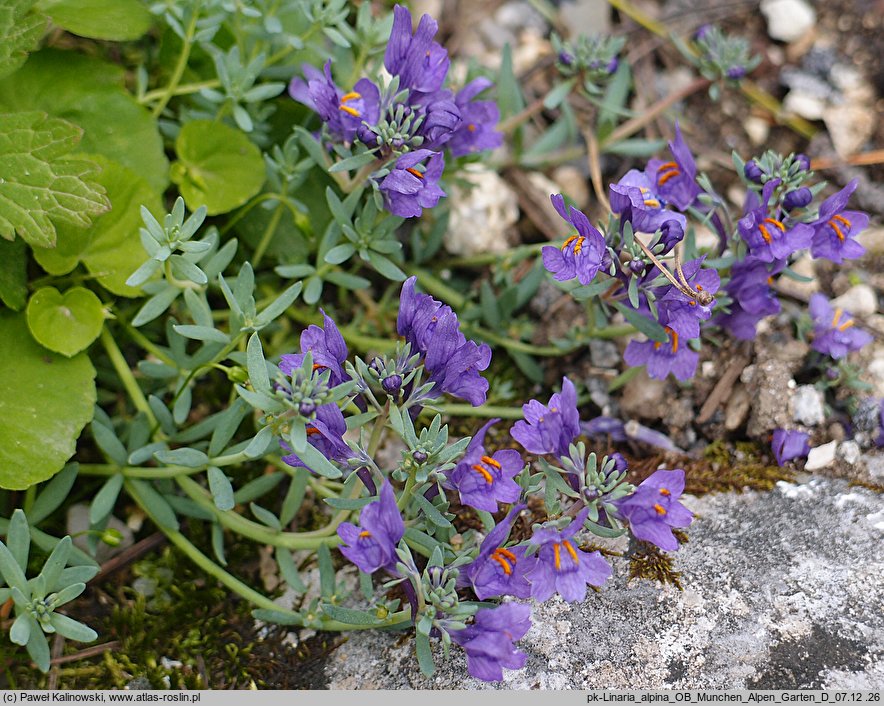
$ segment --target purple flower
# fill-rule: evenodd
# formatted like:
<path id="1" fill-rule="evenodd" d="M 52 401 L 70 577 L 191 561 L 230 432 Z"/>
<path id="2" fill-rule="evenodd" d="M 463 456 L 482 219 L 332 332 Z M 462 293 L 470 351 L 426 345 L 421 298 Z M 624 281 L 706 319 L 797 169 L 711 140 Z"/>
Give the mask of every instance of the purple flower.
<path id="1" fill-rule="evenodd" d="M 675 127 L 676 139 L 668 144 L 674 159 L 673 161 L 651 160 L 648 164 L 648 174 L 656 187 L 655 191 L 668 203 L 672 204 L 678 209 L 683 211 L 693 204 L 700 192 L 700 188 L 696 183 L 697 167 L 694 159 L 683 138 L 678 123 Z"/>
<path id="2" fill-rule="evenodd" d="M 685 345 L 681 345 L 678 332 L 668 326 L 663 326 L 669 339 L 665 342 L 649 340 L 643 341 L 630 340 L 624 353 L 624 360 L 631 366 L 646 365 L 648 374 L 651 378 L 664 380 L 670 372 L 678 379 L 683 381 L 689 379 L 694 375 L 700 355 Z"/>
<path id="3" fill-rule="evenodd" d="M 711 304 L 702 304 L 695 298 L 688 296 L 675 287 L 670 287 L 657 303 L 662 316 L 666 318 L 669 327 L 683 337 L 688 339 L 700 337 L 699 322 L 707 320 L 711 317 Z M 718 291 L 720 284 L 720 277 L 714 269 L 702 269 L 703 258 L 684 263 L 682 270 L 687 281 L 696 292 L 713 295 Z"/>
<path id="4" fill-rule="evenodd" d="M 452 137 L 456 128 L 462 124 L 461 111 L 449 90 L 442 90 L 429 94 L 416 94 L 410 97 L 409 104 L 411 108 L 421 120 L 419 127 L 415 134 L 423 138 L 422 148 L 426 149 L 437 150 L 449 141 Z"/>
<path id="5" fill-rule="evenodd" d="M 334 82 L 331 75 L 331 59 L 324 64 L 324 73 L 309 65 L 304 65 L 303 69 L 307 80 L 293 78 L 289 86 L 289 93 L 291 97 L 313 109 L 328 126 L 331 134 L 344 142 L 352 142 L 363 121 L 374 124 L 378 121 L 380 110 L 380 96 L 378 87 L 368 79 L 363 78 L 356 83 L 352 91 L 346 92 L 339 88 Z"/>
<path id="6" fill-rule="evenodd" d="M 446 487 L 459 491 L 460 503 L 493 513 L 498 510 L 498 503 L 514 503 L 520 498 L 521 488 L 513 479 L 523 468 L 524 464 L 518 452 L 512 449 L 499 450 L 491 456 L 487 455 L 483 442 L 487 429 L 501 420 L 493 419 L 486 423 L 472 438 L 461 461 L 457 465 L 447 476 Z"/>
<path id="7" fill-rule="evenodd" d="M 413 152 L 407 153 L 398 158 L 393 169 L 380 181 L 379 188 L 384 195 L 387 209 L 395 215 L 406 218 L 421 216 L 423 208 L 431 208 L 437 205 L 440 198 L 446 195 L 439 185 L 444 166 L 444 159 L 440 153 L 425 149 L 420 149 Z M 425 159 L 427 163 L 423 169 L 418 167 Z"/>
<path id="8" fill-rule="evenodd" d="M 460 112 L 461 122 L 447 144 L 452 155 L 456 157 L 499 147 L 502 143 L 502 134 L 494 129 L 499 121 L 499 111 L 495 101 L 472 101 L 475 96 L 493 85 L 490 80 L 480 77 L 467 84 L 455 97 L 455 102 Z"/>
<path id="9" fill-rule="evenodd" d="M 477 611 L 473 624 L 461 630 L 451 632 L 451 639 L 466 651 L 468 671 L 472 677 L 486 681 L 499 681 L 503 679 L 503 667 L 510 669 L 521 669 L 527 661 L 527 655 L 515 649 L 512 643 L 522 638 L 529 631 L 531 610 L 528 605 L 513 603 L 505 603 L 494 609 L 487 608 Z"/>
<path id="10" fill-rule="evenodd" d="M 633 169 L 615 184 L 610 185 L 610 199 L 612 212 L 622 215 L 622 220 L 631 222 L 635 232 L 652 233 L 666 225 L 667 235 L 666 239 L 667 251 L 682 239 L 686 225 L 686 217 L 682 214 L 664 209 L 662 198 L 655 192 L 654 183 L 646 173 Z"/>
<path id="11" fill-rule="evenodd" d="M 760 203 L 754 191 L 748 193 L 746 205 L 746 214 L 738 223 L 738 229 L 752 256 L 766 263 L 787 258 L 796 251 L 810 246 L 813 235 L 813 228 L 808 224 L 796 223 L 790 229 L 780 220 L 768 214 L 769 203 L 774 191 L 780 183 L 780 179 L 772 179 L 764 184 Z"/>
<path id="12" fill-rule="evenodd" d="M 398 4 L 394 8 L 394 20 L 390 37 L 384 54 L 384 65 L 390 74 L 400 76 L 399 88 L 428 93 L 438 90 L 444 82 L 449 66 L 448 52 L 433 39 L 438 29 L 438 24 L 428 15 L 422 15 L 416 32 L 412 33 L 412 18 L 408 9 Z"/>
<path id="13" fill-rule="evenodd" d="M 556 280 L 563 281 L 577 277 L 581 284 L 586 285 L 590 283 L 601 268 L 606 249 L 604 238 L 598 230 L 592 226 L 588 218 L 583 213 L 572 206 L 569 214 L 565 209 L 563 195 L 551 195 L 551 202 L 561 217 L 575 228 L 578 233 L 567 238 L 561 249 L 550 246 L 542 248 L 542 257 L 545 268 L 552 273 Z"/>
<path id="14" fill-rule="evenodd" d="M 879 434 L 875 440 L 875 445 L 880 448 L 884 446 L 884 399 L 881 399 L 879 407 Z"/>
<path id="15" fill-rule="evenodd" d="M 430 374 L 429 380 L 435 384 L 430 394 L 437 395 L 447 393 L 468 401 L 474 406 L 479 406 L 485 402 L 488 383 L 479 373 L 490 365 L 491 349 L 487 344 L 479 345 L 469 340 L 460 332 L 457 317 L 451 308 L 425 294 L 415 292 L 416 277 L 411 277 L 403 284 L 397 321 L 397 330 L 411 346 L 411 352 L 423 355 L 425 368 Z"/>
<path id="16" fill-rule="evenodd" d="M 734 301 L 731 307 L 731 312 L 718 317 L 717 322 L 727 329 L 736 337 L 742 340 L 752 340 L 755 336 L 757 323 L 765 317 L 780 312 L 781 305 L 771 285 L 774 275 L 780 272 L 785 266 L 785 261 L 778 261 L 771 265 L 749 256 L 745 260 L 736 262 L 732 268 L 731 279 L 727 286 L 728 293 Z"/>
<path id="17" fill-rule="evenodd" d="M 585 597 L 587 584 L 601 586 L 612 573 L 612 569 L 599 552 L 586 553 L 577 548 L 570 540 L 582 527 L 590 509 L 584 508 L 564 530 L 560 531 L 550 527 L 542 527 L 536 530 L 532 537 L 531 544 L 540 546 L 537 555 L 537 562 L 528 574 L 528 579 L 531 583 L 531 596 L 541 602 L 548 599 L 557 591 L 565 601 L 582 601 Z"/>
<path id="18" fill-rule="evenodd" d="M 531 400 L 522 407 L 525 419 L 515 423 L 511 430 L 511 436 L 523 446 L 528 452 L 541 455 L 553 453 L 557 456 L 567 456 L 569 445 L 580 434 L 580 424 L 575 386 L 568 378 L 564 377 L 562 383 L 562 391 L 552 395 L 547 407 L 536 400 Z"/>
<path id="19" fill-rule="evenodd" d="M 492 597 L 508 595 L 523 598 L 530 598 L 531 588 L 525 575 L 537 559 L 525 557 L 526 546 L 503 547 L 517 515 L 527 506 L 522 503 L 513 507 L 504 519 L 491 530 L 483 541 L 476 559 L 462 568 L 457 581 L 459 587 L 471 586 L 478 599 L 485 600 Z"/>
<path id="20" fill-rule="evenodd" d="M 823 294 L 816 293 L 812 296 L 809 305 L 809 309 L 814 325 L 814 336 L 811 346 L 814 350 L 830 356 L 835 359 L 843 358 L 850 352 L 858 350 L 872 341 L 873 337 L 867 332 L 856 327 L 855 322 L 848 313 L 840 308 L 833 309 Z"/>
<path id="21" fill-rule="evenodd" d="M 784 210 L 791 211 L 799 208 L 803 208 L 810 204 L 813 199 L 813 195 L 811 191 L 808 187 L 801 187 L 786 193 L 783 202 Z"/>
<path id="22" fill-rule="evenodd" d="M 810 448 L 808 441 L 809 435 L 806 433 L 798 431 L 790 431 L 780 428 L 773 431 L 771 447 L 777 462 L 779 466 L 783 466 L 786 462 L 796 458 L 802 458 L 808 455 Z"/>
<path id="23" fill-rule="evenodd" d="M 671 529 L 690 526 L 694 515 L 678 501 L 684 489 L 684 470 L 658 470 L 639 485 L 633 494 L 615 502 L 619 513 L 629 524 L 632 534 L 638 539 L 649 542 L 666 551 L 672 551 L 678 549 L 678 543 Z"/>
<path id="24" fill-rule="evenodd" d="M 334 386 L 341 384 L 347 378 L 342 364 L 347 360 L 348 352 L 346 344 L 335 323 L 321 308 L 324 320 L 323 328 L 312 324 L 302 332 L 300 339 L 301 354 L 282 354 L 279 366 L 281 372 L 288 376 L 301 365 L 307 352 L 312 354 L 314 370 L 330 370 L 329 385 Z"/>
<path id="25" fill-rule="evenodd" d="M 306 431 L 308 442 L 327 458 L 345 464 L 353 453 L 342 437 L 347 429 L 343 414 L 335 403 L 318 406 L 315 411 L 315 416 L 307 425 Z M 293 452 L 281 458 L 289 466 L 310 468 Z M 287 451 L 291 451 L 291 447 L 281 440 L 280 445 Z"/>
<path id="26" fill-rule="evenodd" d="M 761 184 L 764 173 L 756 160 L 751 159 L 745 163 L 743 171 L 746 178 L 750 181 Z"/>
<path id="27" fill-rule="evenodd" d="M 821 204 L 818 219 L 812 226 L 813 230 L 811 253 L 814 258 L 826 258 L 837 264 L 842 263 L 844 259 L 855 259 L 865 254 L 865 248 L 853 238 L 869 224 L 869 216 L 862 212 L 845 210 L 850 196 L 857 188 L 858 180 L 854 179 L 841 190 L 828 198 Z"/>
<path id="28" fill-rule="evenodd" d="M 381 488 L 378 500 L 370 503 L 363 508 L 360 514 L 360 528 L 348 522 L 340 525 L 337 530 L 337 534 L 346 546 L 340 547 L 340 552 L 365 573 L 371 573 L 381 568 L 391 569 L 396 563 L 395 549 L 404 534 L 405 527 L 396 503 L 395 495 L 389 482 L 385 480 Z"/>

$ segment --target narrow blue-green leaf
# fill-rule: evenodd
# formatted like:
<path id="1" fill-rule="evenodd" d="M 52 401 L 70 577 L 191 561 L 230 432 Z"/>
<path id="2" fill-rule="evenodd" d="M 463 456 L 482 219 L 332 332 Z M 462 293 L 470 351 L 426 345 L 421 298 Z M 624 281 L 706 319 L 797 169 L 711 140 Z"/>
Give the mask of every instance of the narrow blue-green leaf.
<path id="1" fill-rule="evenodd" d="M 302 290 L 302 282 L 297 282 L 284 291 L 277 299 L 264 309 L 256 319 L 256 323 L 262 327 L 268 324 L 285 312 L 293 303 Z"/>
<path id="2" fill-rule="evenodd" d="M 69 586 L 76 584 L 85 584 L 97 575 L 100 570 L 98 566 L 72 566 L 64 569 L 61 574 L 57 582 L 53 585 L 48 586 L 49 592 L 57 592 L 62 590 Z"/>
<path id="3" fill-rule="evenodd" d="M 331 507 L 335 509 L 344 510 L 351 510 L 360 509 L 374 500 L 374 497 L 366 497 L 353 499 L 347 498 L 324 498 L 323 501 Z"/>
<path id="4" fill-rule="evenodd" d="M 286 475 L 281 472 L 275 472 L 270 474 L 261 476 L 247 483 L 234 493 L 234 498 L 236 503 L 246 503 L 262 496 L 266 493 L 274 489 L 282 480 Z"/>
<path id="5" fill-rule="evenodd" d="M 305 468 L 299 467 L 292 469 L 292 476 L 289 487 L 280 512 L 280 520 L 283 526 L 289 525 L 295 517 L 299 510 L 303 501 L 310 476 L 309 471 Z"/>
<path id="6" fill-rule="evenodd" d="M 90 524 L 96 525 L 113 512 L 114 506 L 120 493 L 120 490 L 123 486 L 123 473 L 117 473 L 106 480 L 104 484 L 101 488 L 95 495 L 89 508 L 89 520 Z"/>
<path id="7" fill-rule="evenodd" d="M 270 511 L 260 506 L 253 502 L 250 506 L 251 511 L 260 522 L 265 525 L 276 531 L 281 531 L 281 525 L 278 518 Z"/>
<path id="8" fill-rule="evenodd" d="M 232 438 L 242 421 L 248 413 L 248 407 L 244 400 L 237 399 L 233 404 L 220 414 L 221 418 L 218 425 L 213 432 L 208 451 L 210 457 L 218 456 Z"/>
<path id="9" fill-rule="evenodd" d="M 435 666 L 431 648 L 428 637 L 418 632 L 415 636 L 416 655 L 421 672 L 427 677 L 431 677 L 435 670 Z"/>
<path id="10" fill-rule="evenodd" d="M 50 665 L 50 653 L 47 640 L 40 629 L 33 628 L 31 632 L 26 648 L 29 655 L 43 673 L 48 672 Z"/>
<path id="11" fill-rule="evenodd" d="M 29 513 L 30 522 L 37 525 L 58 509 L 67 497 L 76 479 L 79 467 L 78 463 L 69 463 L 45 485 L 38 495 Z"/>
<path id="12" fill-rule="evenodd" d="M 247 366 L 250 380 L 255 390 L 261 392 L 269 394 L 271 391 L 270 382 L 261 342 L 257 333 L 253 333 L 248 341 L 247 350 Z"/>
<path id="13" fill-rule="evenodd" d="M 424 513 L 428 520 L 438 527 L 446 528 L 452 526 L 451 522 L 444 517 L 434 505 L 421 494 L 417 493 L 412 497 Z"/>
<path id="14" fill-rule="evenodd" d="M 214 555 L 221 566 L 227 566 L 228 564 L 225 553 L 224 542 L 224 530 L 218 521 L 211 523 L 211 541 Z"/>
<path id="15" fill-rule="evenodd" d="M 614 306 L 623 314 L 627 321 L 639 331 L 647 336 L 651 340 L 662 342 L 666 342 L 668 337 L 663 327 L 658 322 L 648 319 L 633 309 L 626 306 L 619 302 L 613 302 Z"/>
<path id="16" fill-rule="evenodd" d="M 142 465 L 149 459 L 153 458 L 154 453 L 161 450 L 168 449 L 168 445 L 164 442 L 153 442 L 134 450 L 129 456 L 128 461 L 128 465 Z"/>
<path id="17" fill-rule="evenodd" d="M 330 551 L 327 545 L 322 544 L 317 551 L 317 559 L 320 575 L 320 593 L 323 598 L 330 598 L 335 594 L 336 582 L 336 577 Z"/>
<path id="18" fill-rule="evenodd" d="M 275 553 L 277 563 L 282 577 L 290 588 L 297 594 L 302 594 L 306 591 L 306 587 L 300 577 L 300 574 L 294 560 L 291 550 L 283 547 L 277 547 Z"/>
<path id="19" fill-rule="evenodd" d="M 325 262 L 336 265 L 344 262 L 350 258 L 355 251 L 355 246 L 350 243 L 343 243 L 332 248 L 324 257 Z"/>
<path id="20" fill-rule="evenodd" d="M 190 468 L 199 468 L 205 466 L 209 463 L 209 458 L 204 452 L 191 448 L 181 448 L 172 450 L 162 450 L 155 453 L 154 456 L 159 462 L 169 465 L 178 465 Z"/>
<path id="21" fill-rule="evenodd" d="M 192 325 L 173 325 L 175 332 L 189 339 L 226 344 L 230 342 L 229 336 L 225 333 L 216 329 L 204 326 Z"/>
<path id="22" fill-rule="evenodd" d="M 15 644 L 23 646 L 27 644 L 30 638 L 31 632 L 36 626 L 35 622 L 27 612 L 18 616 L 14 622 L 10 630 L 9 635 L 10 640 Z"/>
<path id="23" fill-rule="evenodd" d="M 261 457 L 268 452 L 273 443 L 273 433 L 270 427 L 263 427 L 250 441 L 242 453 L 249 458 L 253 459 Z"/>
<path id="24" fill-rule="evenodd" d="M 96 420 L 92 421 L 91 428 L 93 436 L 100 449 L 115 463 L 120 466 L 126 465 L 128 454 L 125 448 L 112 429 L 107 427 Z"/>
<path id="25" fill-rule="evenodd" d="M 52 606 L 61 606 L 79 597 L 85 590 L 86 587 L 84 582 L 78 582 L 62 587 L 55 595 L 52 602 Z"/>
<path id="26" fill-rule="evenodd" d="M 328 171 L 332 173 L 354 170 L 371 163 L 377 158 L 373 152 L 365 152 L 345 159 L 338 162 L 331 166 Z"/>
<path id="27" fill-rule="evenodd" d="M 137 501 L 145 507 L 161 526 L 176 530 L 180 529 L 176 515 L 168 503 L 163 497 L 150 483 L 137 479 L 127 479 L 126 484 L 130 494 L 134 496 Z"/>
<path id="28" fill-rule="evenodd" d="M 231 510 L 235 506 L 233 489 L 229 480 L 220 468 L 211 465 L 208 469 L 208 475 L 209 487 L 212 494 L 214 503 L 218 509 L 224 511 Z"/>
<path id="29" fill-rule="evenodd" d="M 30 546 L 30 534 L 29 523 L 24 511 L 20 509 L 16 509 L 13 513 L 8 525 L 6 542 L 11 555 L 23 572 L 26 572 Z"/>
<path id="30" fill-rule="evenodd" d="M 252 615 L 255 619 L 270 623 L 282 625 L 297 625 L 299 626 L 303 624 L 303 619 L 299 614 L 265 609 L 256 609 L 252 611 Z"/>
<path id="31" fill-rule="evenodd" d="M 16 588 L 27 596 L 31 593 L 28 587 L 28 583 L 24 573 L 15 558 L 3 542 L 0 542 L 0 573 L 10 588 Z"/>
<path id="32" fill-rule="evenodd" d="M 49 621 L 59 634 L 69 639 L 81 642 L 90 642 L 95 640 L 98 636 L 96 631 L 80 622 L 72 619 L 62 614 L 53 612 L 50 616 Z"/>
<path id="33" fill-rule="evenodd" d="M 379 621 L 375 613 L 346 608 L 326 603 L 321 606 L 324 615 L 331 619 L 345 624 L 365 626 L 376 625 L 382 624 L 383 621 Z"/>
<path id="34" fill-rule="evenodd" d="M 393 263 L 389 258 L 370 250 L 368 259 L 374 269 L 387 278 L 394 281 L 404 281 L 407 277 L 398 266 Z"/>
<path id="35" fill-rule="evenodd" d="M 309 468 L 318 474 L 331 479 L 340 477 L 342 474 L 341 470 L 336 467 L 320 452 L 310 444 L 305 442 L 304 448 L 296 452 L 303 463 Z"/>
<path id="36" fill-rule="evenodd" d="M 54 585 L 60 577 L 62 572 L 66 565 L 68 557 L 70 553 L 72 541 L 69 536 L 65 536 L 60 540 L 47 559 L 40 573 L 47 587 Z"/>
<path id="37" fill-rule="evenodd" d="M 576 83 L 576 78 L 571 78 L 553 88 L 546 96 L 543 101 L 544 108 L 551 110 L 558 107 L 568 96 Z"/>

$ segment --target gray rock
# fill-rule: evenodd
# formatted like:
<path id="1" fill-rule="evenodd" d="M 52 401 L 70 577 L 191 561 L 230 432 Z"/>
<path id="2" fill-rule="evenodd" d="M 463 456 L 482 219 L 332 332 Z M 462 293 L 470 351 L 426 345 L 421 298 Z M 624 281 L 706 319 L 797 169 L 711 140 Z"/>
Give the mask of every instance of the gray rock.
<path id="1" fill-rule="evenodd" d="M 621 358 L 619 350 L 614 342 L 605 340 L 592 339 L 589 343 L 590 358 L 594 366 L 605 368 L 615 368 L 619 365 Z"/>
<path id="2" fill-rule="evenodd" d="M 807 426 L 815 426 L 825 421 L 824 402 L 822 393 L 814 387 L 810 385 L 803 385 L 795 389 L 792 397 L 793 419 Z"/>
<path id="3" fill-rule="evenodd" d="M 816 14 L 813 8 L 803 0 L 762 0 L 760 8 L 767 20 L 768 32 L 771 38 L 787 42 L 793 42 L 804 36 L 816 23 Z"/>
<path id="4" fill-rule="evenodd" d="M 866 284 L 858 284 L 849 288 L 842 294 L 831 301 L 832 307 L 839 307 L 853 315 L 860 316 L 868 316 L 876 313 L 878 306 L 877 296 L 874 289 Z"/>
<path id="5" fill-rule="evenodd" d="M 861 456 L 861 450 L 859 444 L 855 441 L 849 440 L 843 442 L 838 446 L 837 453 L 837 457 L 850 465 L 856 465 Z"/>
<path id="6" fill-rule="evenodd" d="M 329 689 L 423 689 L 778 688 L 884 689 L 884 581 L 884 557 L 878 549 L 884 530 L 884 497 L 866 489 L 849 487 L 846 482 L 813 477 L 803 486 L 780 482 L 771 493 L 718 494 L 685 501 L 699 516 L 690 530 L 690 541 L 676 554 L 676 567 L 682 574 L 683 591 L 646 580 L 627 581 L 627 559 L 614 558 L 614 576 L 600 593 L 591 593 L 583 604 L 569 604 L 556 599 L 534 608 L 533 627 L 518 645 L 529 657 L 524 670 L 505 671 L 505 681 L 491 685 L 468 678 L 464 656 L 456 646 L 446 663 L 437 649 L 437 672 L 429 679 L 420 675 L 412 641 L 396 634 L 356 632 L 330 656 L 325 668 Z"/>
<path id="7" fill-rule="evenodd" d="M 805 471 L 814 471 L 829 467 L 835 462 L 838 443 L 837 441 L 833 441 L 811 449 L 809 453 L 805 466 Z"/>
<path id="8" fill-rule="evenodd" d="M 747 367 L 741 376 L 741 380 L 746 385 L 752 399 L 751 411 L 747 427 L 747 434 L 754 438 L 766 438 L 772 430 L 781 427 L 786 429 L 791 421 L 788 400 L 783 399 L 788 392 L 792 371 L 789 365 L 781 360 L 771 359 Z"/>

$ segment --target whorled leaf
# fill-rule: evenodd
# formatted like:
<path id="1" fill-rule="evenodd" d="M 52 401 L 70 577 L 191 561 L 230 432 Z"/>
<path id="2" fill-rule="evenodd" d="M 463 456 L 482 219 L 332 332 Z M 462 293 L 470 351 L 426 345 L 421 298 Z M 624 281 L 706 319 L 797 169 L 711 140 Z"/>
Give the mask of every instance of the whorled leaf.
<path id="1" fill-rule="evenodd" d="M 94 182 L 96 166 L 88 161 L 67 156 L 79 141 L 82 131 L 66 121 L 37 112 L 0 114 L 0 235 L 10 241 L 17 234 L 32 246 L 53 246 L 57 238 L 53 219 L 86 227 L 93 216 L 105 212 L 110 206 L 103 187 Z"/>

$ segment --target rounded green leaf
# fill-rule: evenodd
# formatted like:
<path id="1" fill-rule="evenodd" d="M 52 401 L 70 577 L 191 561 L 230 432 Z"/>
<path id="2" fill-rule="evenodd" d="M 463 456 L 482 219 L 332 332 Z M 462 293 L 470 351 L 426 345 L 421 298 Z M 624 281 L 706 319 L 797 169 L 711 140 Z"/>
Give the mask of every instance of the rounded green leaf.
<path id="1" fill-rule="evenodd" d="M 2 311 L 0 315 L 0 397 L 0 488 L 20 490 L 46 480 L 59 472 L 75 450 L 75 442 L 83 428 L 91 419 L 96 398 L 95 371 L 88 357 L 81 353 L 69 359 L 49 351 L 35 342 L 30 333 L 24 316 Z"/>
<path id="2" fill-rule="evenodd" d="M 28 325 L 35 339 L 46 348 L 70 357 L 87 348 L 100 334 L 105 317 L 101 302 L 93 292 L 82 287 L 71 288 L 63 294 L 51 287 L 44 287 L 33 294 L 28 304 L 26 313 Z"/>
<path id="3" fill-rule="evenodd" d="M 146 6 L 138 0 L 41 0 L 37 6 L 51 18 L 54 24 L 74 34 L 94 39 L 121 41 L 137 39 L 147 32 L 152 23 L 152 17 Z"/>
<path id="4" fill-rule="evenodd" d="M 57 227 L 56 248 L 34 248 L 35 257 L 44 270 L 54 275 L 67 274 L 81 261 L 106 289 L 120 296 L 135 297 L 140 295 L 140 289 L 126 285 L 126 280 L 148 258 L 138 235 L 142 222 L 140 211 L 142 204 L 155 214 L 163 210 L 160 192 L 130 169 L 99 155 L 89 155 L 89 159 L 101 167 L 101 171 L 94 180 L 106 189 L 112 210 L 94 219 L 92 228 L 81 228 L 60 223 Z"/>
<path id="5" fill-rule="evenodd" d="M 243 132 L 221 123 L 205 120 L 187 122 L 182 128 L 176 141 L 176 151 L 179 161 L 172 165 L 171 178 L 178 185 L 188 207 L 192 210 L 205 205 L 210 216 L 230 211 L 242 205 L 259 192 L 265 180 L 265 168 L 260 151 Z"/>
<path id="6" fill-rule="evenodd" d="M 125 73 L 119 66 L 75 52 L 45 49 L 30 56 L 26 64 L 13 74 L 0 81 L 0 112 L 36 110 L 70 121 L 84 130 L 78 151 L 94 154 L 100 154 L 134 171 L 160 193 L 168 184 L 168 163 L 156 119 L 125 88 Z"/>

